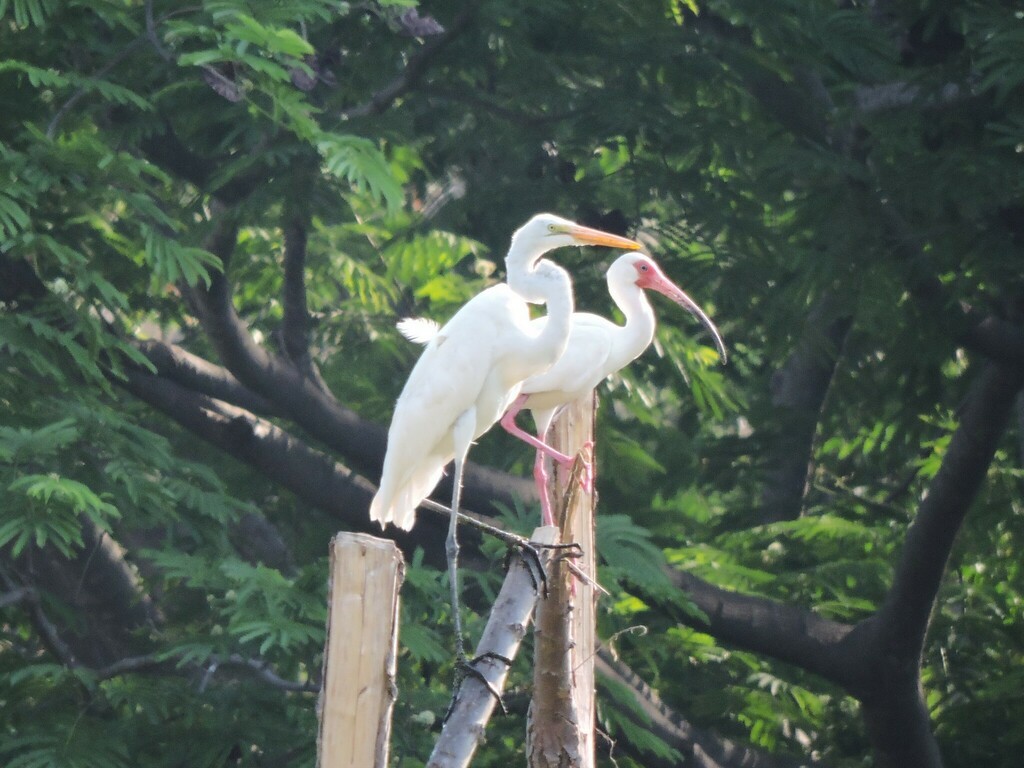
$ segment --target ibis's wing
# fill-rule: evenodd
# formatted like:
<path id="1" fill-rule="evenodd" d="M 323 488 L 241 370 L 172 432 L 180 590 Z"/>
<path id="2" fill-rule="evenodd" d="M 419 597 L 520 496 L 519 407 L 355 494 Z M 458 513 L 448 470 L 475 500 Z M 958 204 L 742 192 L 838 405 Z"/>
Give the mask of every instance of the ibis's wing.
<path id="1" fill-rule="evenodd" d="M 562 404 L 581 396 L 595 386 L 607 375 L 606 370 L 612 346 L 613 332 L 618 327 L 606 319 L 587 313 L 575 313 L 573 319 L 568 344 L 561 358 L 548 370 L 527 380 L 523 386 L 522 393 L 533 395 L 531 402 L 539 401 L 541 394 L 549 395 L 550 405 Z M 563 398 L 560 403 L 551 399 L 559 396 Z"/>

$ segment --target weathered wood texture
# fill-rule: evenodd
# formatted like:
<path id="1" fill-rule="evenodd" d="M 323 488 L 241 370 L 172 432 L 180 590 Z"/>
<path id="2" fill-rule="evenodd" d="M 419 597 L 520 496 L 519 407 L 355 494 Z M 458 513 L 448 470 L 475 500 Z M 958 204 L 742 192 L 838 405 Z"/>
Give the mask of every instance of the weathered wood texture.
<path id="1" fill-rule="evenodd" d="M 561 541 L 578 543 L 583 555 L 571 561 L 584 577 L 579 578 L 571 573 L 563 552 L 553 551 L 546 557 L 550 594 L 538 603 L 535 632 L 534 691 L 527 728 L 527 756 L 529 768 L 593 768 L 595 759 L 594 738 L 594 683 L 596 584 L 594 514 L 594 495 L 579 488 L 578 475 L 558 471 L 555 476 L 555 497 L 560 516 Z M 565 408 L 554 424 L 551 437 L 552 447 L 573 456 L 593 440 L 595 400 L 592 394 Z"/>
<path id="2" fill-rule="evenodd" d="M 399 594 L 405 568 L 401 553 L 392 541 L 357 533 L 339 533 L 331 542 L 329 608 L 322 691 L 319 703 L 318 768 L 387 768 L 392 706 L 397 694 L 395 682 L 398 628 Z"/>

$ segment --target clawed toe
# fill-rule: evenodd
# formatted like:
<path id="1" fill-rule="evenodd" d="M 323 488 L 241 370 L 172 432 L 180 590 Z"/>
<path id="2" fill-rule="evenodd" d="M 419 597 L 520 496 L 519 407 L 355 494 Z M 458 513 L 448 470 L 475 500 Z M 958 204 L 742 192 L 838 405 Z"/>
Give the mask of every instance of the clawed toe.
<path id="1" fill-rule="evenodd" d="M 498 661 L 510 667 L 513 660 L 494 652 L 487 652 L 471 659 L 467 659 L 464 655 L 456 659 L 455 665 L 456 673 L 456 679 L 452 699 L 444 718 L 442 722 L 446 722 L 454 709 L 462 684 L 467 677 L 472 677 L 482 684 L 493 697 L 504 715 L 509 714 L 501 694 L 492 684 L 482 672 L 473 665 L 484 660 Z"/>

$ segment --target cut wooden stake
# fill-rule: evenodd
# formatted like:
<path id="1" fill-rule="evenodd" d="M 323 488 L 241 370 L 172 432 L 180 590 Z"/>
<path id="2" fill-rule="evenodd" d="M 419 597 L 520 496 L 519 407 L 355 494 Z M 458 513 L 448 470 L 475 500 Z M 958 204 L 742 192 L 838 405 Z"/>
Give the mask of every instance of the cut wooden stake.
<path id="1" fill-rule="evenodd" d="M 358 533 L 340 533 L 331 541 L 330 558 L 329 610 L 323 669 L 323 683 L 318 709 L 320 721 L 317 746 L 318 768 L 387 768 L 392 706 L 397 695 L 395 680 L 398 627 L 399 589 L 404 577 L 404 564 L 401 553 L 392 541 Z"/>
<path id="2" fill-rule="evenodd" d="M 571 474 L 557 472 L 555 498 L 563 500 L 560 511 L 561 541 L 578 543 L 583 555 L 572 562 L 583 578 L 573 576 L 562 552 L 552 551 L 547 558 L 549 595 L 538 603 L 535 632 L 534 692 L 527 724 L 527 757 L 529 768 L 593 768 L 595 759 L 594 740 L 594 677 L 596 580 L 593 495 L 579 488 L 579 463 Z M 552 447 L 574 456 L 593 438 L 595 400 L 593 394 L 564 408 L 552 430 Z"/>
<path id="3" fill-rule="evenodd" d="M 537 586 L 534 575 L 521 557 L 514 557 L 502 587 L 492 609 L 476 650 L 479 659 L 474 665 L 494 692 L 501 694 L 509 669 L 501 657 L 513 661 L 527 630 L 537 601 Z M 485 727 L 497 703 L 493 693 L 481 680 L 469 675 L 462 682 L 426 768 L 466 768 L 484 735 Z M 543 544 L 553 544 L 558 532 L 554 527 L 540 527 L 535 530 L 531 541 Z"/>

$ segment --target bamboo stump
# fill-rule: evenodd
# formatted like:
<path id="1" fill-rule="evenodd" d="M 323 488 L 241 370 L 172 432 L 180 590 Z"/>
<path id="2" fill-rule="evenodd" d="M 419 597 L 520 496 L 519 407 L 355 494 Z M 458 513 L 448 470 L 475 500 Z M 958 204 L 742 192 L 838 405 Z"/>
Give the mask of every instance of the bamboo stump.
<path id="1" fill-rule="evenodd" d="M 387 768 L 392 709 L 398 691 L 395 684 L 398 628 L 399 588 L 404 578 L 404 564 L 401 553 L 392 541 L 355 533 L 339 533 L 331 542 L 330 563 L 329 610 L 323 669 L 323 682 L 318 710 L 320 720 L 317 747 L 318 768 Z"/>
<path id="2" fill-rule="evenodd" d="M 529 768 L 593 768 L 595 761 L 594 736 L 595 707 L 594 665 L 596 633 L 596 574 L 593 494 L 579 488 L 577 471 L 570 473 L 557 472 L 555 483 L 555 508 L 560 510 L 561 541 L 578 543 L 584 555 L 572 561 L 583 577 L 573 576 L 561 552 L 551 551 L 547 558 L 549 595 L 538 603 L 535 630 L 534 692 L 527 724 L 527 756 Z M 564 409 L 552 429 L 552 446 L 569 455 L 576 455 L 594 435 L 595 398 L 592 393 Z"/>

